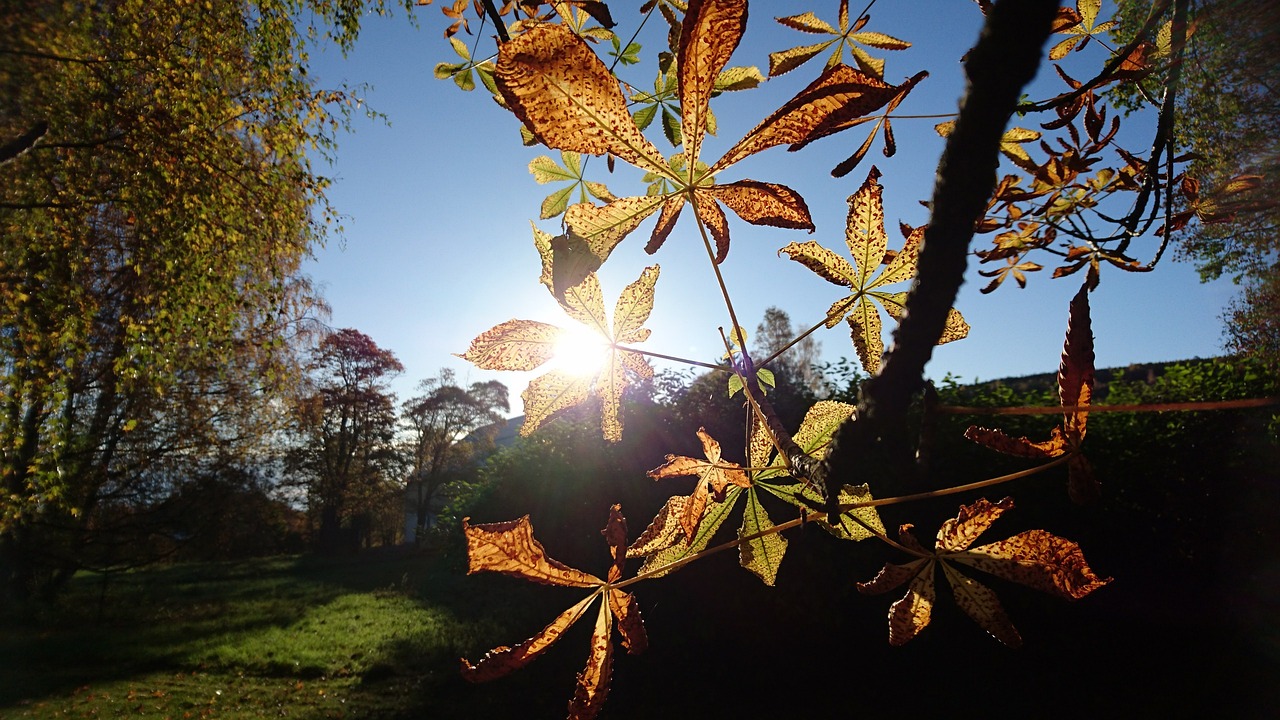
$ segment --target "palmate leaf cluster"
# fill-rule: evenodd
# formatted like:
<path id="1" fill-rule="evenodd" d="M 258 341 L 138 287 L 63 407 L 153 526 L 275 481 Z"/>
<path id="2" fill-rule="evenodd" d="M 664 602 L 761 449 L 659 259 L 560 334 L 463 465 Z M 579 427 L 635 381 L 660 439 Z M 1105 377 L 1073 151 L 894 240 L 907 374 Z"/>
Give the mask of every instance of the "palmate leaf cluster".
<path id="1" fill-rule="evenodd" d="M 567 315 L 596 334 L 608 357 L 604 369 L 583 377 L 552 369 L 534 380 L 525 394 L 527 434 L 592 397 L 600 402 L 602 435 L 613 442 L 622 436 L 621 397 L 626 386 L 653 373 L 641 347 L 656 298 L 656 264 L 623 290 L 609 317 L 597 270 L 651 217 L 645 251 L 660 252 L 685 214 L 685 235 L 702 241 L 734 324 L 720 333 L 727 351 L 714 368 L 729 373 L 728 393 L 744 396 L 743 462 L 725 460 L 724 438 L 698 430 L 701 454 L 670 454 L 647 475 L 662 484 L 692 483 L 688 494 L 673 494 L 639 537 L 627 539 L 616 506 L 605 531 L 615 562 L 606 581 L 545 560 L 525 521 L 470 527 L 471 571 L 499 571 L 542 582 L 594 588 L 593 593 L 517 648 L 501 648 L 463 673 L 475 681 L 525 665 L 583 614 L 596 595 L 605 596 L 570 716 L 591 717 L 604 699 L 611 667 L 611 628 L 630 612 L 614 606 L 613 593 L 645 579 L 661 577 L 715 551 L 737 548 L 740 564 L 767 585 L 773 585 L 789 546 L 781 531 L 812 522 L 842 540 L 876 539 L 916 556 L 861 587 L 877 593 L 906 584 L 909 592 L 890 610 L 890 641 L 897 645 L 914 637 L 929 622 L 935 569 L 941 565 L 960 607 L 996 638 L 1013 646 L 1022 641 L 991 590 L 955 567 L 961 565 L 1070 599 L 1082 598 L 1108 582 L 1092 572 L 1075 543 L 1039 529 L 973 548 L 972 543 L 1012 502 L 977 500 L 942 527 L 934 550 L 923 549 L 905 525 L 892 539 L 876 508 L 914 498 L 875 499 L 869 485 L 825 476 L 842 430 L 863 422 L 854 404 L 820 401 L 796 428 L 784 426 L 768 401 L 769 369 L 756 367 L 720 272 L 732 246 L 730 214 L 755 226 L 816 231 L 809 207 L 797 191 L 783 184 L 742 178 L 734 169 L 756 154 L 784 144 L 791 152 L 859 125 L 873 124 L 861 145 L 831 171 L 839 178 L 859 165 L 882 132 L 886 157 L 895 153 L 894 114 L 928 73 L 919 71 L 896 86 L 885 80 L 885 62 L 868 52 L 906 49 L 911 43 L 873 28 L 869 15 L 850 17 L 848 2 L 838 2 L 834 24 L 812 11 L 776 19 L 786 28 L 830 39 L 771 54 L 769 77 L 795 72 L 830 49 L 817 76 L 715 159 L 703 155 L 706 137 L 717 129 L 711 101 L 719 92 L 759 83 L 759 71 L 728 66 L 747 26 L 746 0 L 645 3 L 640 12 L 660 14 L 669 27 L 651 92 L 623 82 L 613 73 L 641 55 L 594 3 L 521 3 L 493 65 L 494 98 L 520 121 L 525 140 L 561 153 L 538 156 L 528 166 L 538 182 L 570 182 L 543 201 L 542 218 L 562 217 L 558 234 L 533 230 L 542 265 L 540 280 Z M 1106 267 L 1145 273 L 1159 261 L 1163 247 L 1136 258 L 1135 238 L 1166 238 L 1184 223 L 1216 219 L 1209 200 L 1188 215 L 1172 215 L 1167 195 L 1171 187 L 1196 188 L 1178 172 L 1187 162 L 1168 145 L 1168 127 L 1156 126 L 1155 149 L 1129 150 L 1116 142 L 1121 119 L 1108 111 L 1098 88 L 1166 75 L 1181 42 L 1176 25 L 1150 31 L 1131 45 L 1112 51 L 1098 37 L 1112 28 L 1092 0 L 1045 14 L 1052 61 L 1096 50 L 1104 70 L 1082 80 L 1054 66 L 1067 91 L 1043 101 L 1022 101 L 1018 126 L 1005 128 L 997 149 L 1014 168 L 998 181 L 971 230 L 995 235 L 992 247 L 973 253 L 983 262 L 1004 262 L 983 292 L 992 292 L 1010 277 L 1021 287 L 1042 266 L 1031 257 L 1056 257 L 1055 278 L 1086 271 L 1083 285 L 1072 302 L 1058 382 L 1063 421 L 1044 442 L 1014 437 L 1000 430 L 972 427 L 965 436 L 993 450 L 1043 462 L 1024 475 L 1066 464 L 1070 497 L 1087 503 L 1101 492 L 1082 450 L 1093 389 L 1093 350 L 1088 298 Z M 809 332 L 845 323 L 862 367 L 875 377 L 885 364 L 884 315 L 901 322 L 910 317 L 918 271 L 930 227 L 901 224 L 902 246 L 889 249 L 879 168 L 873 167 L 848 202 L 845 236 L 848 258 L 813 240 L 786 244 L 777 252 L 847 291 Z M 479 335 L 461 356 L 488 370 L 532 370 L 551 360 L 563 329 L 543 322 L 510 319 Z M 644 194 L 616 194 L 589 177 L 587 155 L 631 165 L 643 174 Z M 934 344 L 963 339 L 970 328 L 959 312 L 946 307 Z M 929 123 L 944 138 L 963 134 L 963 120 Z M 735 540 L 712 545 L 730 518 L 741 518 Z M 775 521 L 778 501 L 793 506 L 796 520 Z M 626 558 L 642 560 L 636 575 L 624 580 Z M 667 155 L 650 137 L 660 132 L 676 152 Z M 973 11 L 998 15 L 1001 9 L 979 1 Z"/>

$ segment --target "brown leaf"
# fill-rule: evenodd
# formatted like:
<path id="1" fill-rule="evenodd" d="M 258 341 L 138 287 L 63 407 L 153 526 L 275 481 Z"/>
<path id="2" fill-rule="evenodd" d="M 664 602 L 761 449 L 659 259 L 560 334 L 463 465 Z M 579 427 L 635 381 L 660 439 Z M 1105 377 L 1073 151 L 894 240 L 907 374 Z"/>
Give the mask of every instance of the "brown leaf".
<path id="1" fill-rule="evenodd" d="M 677 194 L 664 199 L 661 212 L 653 230 L 649 241 L 645 248 L 646 253 L 653 254 L 663 245 L 670 234 L 685 204 L 685 197 Z"/>
<path id="2" fill-rule="evenodd" d="M 1068 468 L 1068 485 L 1069 497 L 1077 504 L 1084 505 L 1098 501 L 1101 496 L 1100 484 L 1088 459 L 1083 454 L 1076 454 L 1067 460 Z"/>
<path id="3" fill-rule="evenodd" d="M 936 600 L 934 580 L 936 561 L 928 558 L 924 567 L 912 580 L 905 596 L 892 605 L 889 612 L 889 641 L 891 645 L 901 646 L 913 639 L 931 621 L 931 612 Z"/>
<path id="4" fill-rule="evenodd" d="M 1071 302 L 1067 332 L 1058 375 L 1060 401 L 1064 407 L 1089 406 L 1094 384 L 1094 349 L 1087 288 L 1082 286 Z M 1071 445 L 1077 449 L 1084 438 L 1088 414 L 1087 410 L 1064 412 L 1064 430 Z"/>
<path id="5" fill-rule="evenodd" d="M 960 551 L 969 547 L 975 539 L 985 531 L 1002 514 L 1013 507 L 1012 498 L 1007 497 L 994 504 L 984 499 L 980 499 L 971 505 L 962 506 L 956 518 L 949 519 L 942 524 L 937 534 L 936 543 L 937 550 Z"/>
<path id="6" fill-rule="evenodd" d="M 687 500 L 680 522 L 686 538 L 692 539 L 695 535 L 710 493 L 714 491 L 718 499 L 722 499 L 726 488 L 730 485 L 741 487 L 750 487 L 750 479 L 740 465 L 722 460 L 720 444 L 700 427 L 697 433 L 703 447 L 706 460 L 683 456 L 667 455 L 665 464 L 647 472 L 648 476 L 656 480 L 675 477 L 694 476 L 699 478 L 693 494 Z"/>
<path id="7" fill-rule="evenodd" d="M 625 518 L 622 514 L 619 503 L 610 508 L 610 516 L 605 528 L 601 532 L 610 548 L 613 559 L 607 578 L 609 583 L 614 583 L 621 579 L 627 555 L 627 527 Z"/>
<path id="8" fill-rule="evenodd" d="M 699 158 L 702 140 L 707 129 L 710 99 L 716 79 L 727 64 L 745 30 L 747 15 L 747 0 L 721 0 L 708 2 L 690 0 L 681 29 L 677 71 L 682 122 L 681 129 L 687 155 L 693 162 Z"/>
<path id="9" fill-rule="evenodd" d="M 584 41 L 565 25 L 541 24 L 501 45 L 494 75 L 499 91 L 507 105 L 536 138 L 550 148 L 598 155 L 611 154 L 643 169 L 666 176 L 669 172 L 660 152 L 643 135 L 632 120 L 617 80 Z"/>
<path id="10" fill-rule="evenodd" d="M 714 173 L 762 150 L 782 144 L 790 145 L 790 150 L 798 150 L 813 141 L 850 127 L 852 122 L 883 107 L 897 95 L 923 78 L 924 74 L 917 75 L 901 87 L 896 87 L 845 65 L 835 65 L 824 70 L 821 76 L 752 130 L 711 167 L 710 172 Z"/>
<path id="11" fill-rule="evenodd" d="M 928 559 L 922 558 L 903 565 L 887 563 L 871 581 L 855 583 L 860 593 L 871 595 L 888 592 L 900 586 L 913 578 L 921 571 L 924 564 Z"/>
<path id="12" fill-rule="evenodd" d="M 1022 639 L 1001 605 L 995 593 L 991 589 L 956 570 L 946 563 L 942 563 L 944 575 L 952 589 L 957 605 L 980 626 L 1004 644 L 1014 648 L 1022 647 Z"/>
<path id="13" fill-rule="evenodd" d="M 998 452 L 1014 456 L 1039 459 L 1057 457 L 1065 453 L 1067 449 L 1066 439 L 1059 428 L 1055 427 L 1050 440 L 1043 442 L 1034 442 L 1025 437 L 1014 438 L 997 429 L 989 429 L 971 425 L 965 432 L 965 437 Z"/>
<path id="14" fill-rule="evenodd" d="M 610 588 L 608 598 L 610 610 L 617 620 L 617 626 L 621 636 L 623 646 L 633 655 L 642 653 L 647 647 L 648 642 L 647 635 L 641 616 L 638 604 L 633 595 L 627 593 L 621 590 Z"/>
<path id="15" fill-rule="evenodd" d="M 814 228 L 807 205 L 800 195 L 786 186 L 750 180 L 740 181 L 706 188 L 703 192 L 721 202 L 732 210 L 742 219 L 752 224 L 793 229 L 803 229 L 813 233 Z"/>
<path id="16" fill-rule="evenodd" d="M 597 716 L 605 701 L 608 693 L 612 667 L 611 618 L 608 603 L 602 603 L 593 634 L 587 664 L 582 673 L 578 674 L 577 685 L 574 698 L 570 701 L 568 719 L 573 720 L 588 720 Z"/>
<path id="17" fill-rule="evenodd" d="M 514 647 L 500 646 L 491 650 L 474 665 L 462 658 L 461 673 L 464 679 L 474 683 L 484 682 L 501 677 L 530 663 L 557 641 L 567 629 L 575 623 L 585 612 L 597 595 L 593 594 L 584 598 L 576 604 L 563 612 L 537 634 Z"/>
<path id="18" fill-rule="evenodd" d="M 567 566 L 547 556 L 543 547 L 533 536 L 533 529 L 528 515 L 514 521 L 484 524 L 472 526 L 468 524 L 469 518 L 463 518 L 463 528 L 467 543 L 469 565 L 468 574 L 486 571 L 496 572 L 526 579 L 543 584 L 576 587 L 593 587 L 601 585 L 605 582 L 592 575 Z"/>
<path id="19" fill-rule="evenodd" d="M 671 496 L 643 533 L 635 540 L 627 550 L 627 558 L 643 557 L 672 546 L 683 536 L 680 518 L 684 516 L 687 504 L 691 499 L 687 496 Z"/>
<path id="20" fill-rule="evenodd" d="M 1079 599 L 1110 582 L 1111 578 L 1100 579 L 1088 565 L 1078 544 L 1038 529 L 1023 532 L 1004 540 L 974 548 L 947 558 L 1015 582 L 1067 599 Z"/>
<path id="21" fill-rule="evenodd" d="M 699 220 L 704 224 L 712 239 L 715 246 L 715 261 L 718 265 L 726 258 L 729 247 L 730 239 L 726 217 L 714 198 L 704 192 L 695 192 L 692 197 L 693 205 Z"/>

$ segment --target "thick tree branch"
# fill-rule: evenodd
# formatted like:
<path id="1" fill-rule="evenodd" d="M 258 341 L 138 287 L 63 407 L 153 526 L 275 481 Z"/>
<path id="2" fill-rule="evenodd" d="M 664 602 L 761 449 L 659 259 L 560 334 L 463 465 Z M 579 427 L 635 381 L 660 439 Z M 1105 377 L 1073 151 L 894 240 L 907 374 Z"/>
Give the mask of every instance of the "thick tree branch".
<path id="1" fill-rule="evenodd" d="M 905 434 L 905 419 L 912 395 L 922 387 L 923 370 L 942 331 L 965 272 L 969 247 L 977 220 L 982 216 L 996 183 L 1000 139 L 1017 104 L 1023 87 L 1034 77 L 1057 10 L 1057 0 L 1002 0 L 993 7 L 978 42 L 967 59 L 968 86 L 958 117 L 939 164 L 932 202 L 932 216 L 921 250 L 917 277 L 909 294 L 905 312 L 880 372 L 865 384 L 857 412 L 836 434 L 833 450 L 821 471 L 827 491 L 829 515 L 838 516 L 838 489 L 842 484 L 862 482 L 859 475 L 877 467 L 876 458 L 889 458 L 891 465 L 901 460 Z"/>

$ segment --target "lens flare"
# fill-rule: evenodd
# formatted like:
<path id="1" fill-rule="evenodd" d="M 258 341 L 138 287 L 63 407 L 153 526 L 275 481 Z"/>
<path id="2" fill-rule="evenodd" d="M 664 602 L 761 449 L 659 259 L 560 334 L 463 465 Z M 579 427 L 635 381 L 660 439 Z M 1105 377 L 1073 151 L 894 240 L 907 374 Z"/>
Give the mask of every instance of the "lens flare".
<path id="1" fill-rule="evenodd" d="M 584 329 L 573 328 L 564 330 L 555 350 L 555 366 L 561 371 L 581 376 L 597 375 L 603 368 L 610 354 L 610 347 L 599 335 Z"/>

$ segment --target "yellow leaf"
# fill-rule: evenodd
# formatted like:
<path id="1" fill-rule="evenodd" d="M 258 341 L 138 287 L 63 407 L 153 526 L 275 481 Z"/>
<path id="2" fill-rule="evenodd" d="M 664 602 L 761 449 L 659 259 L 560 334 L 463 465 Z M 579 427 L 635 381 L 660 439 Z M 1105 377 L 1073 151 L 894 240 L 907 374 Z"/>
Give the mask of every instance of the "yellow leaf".
<path id="1" fill-rule="evenodd" d="M 783 51 L 772 52 L 769 56 L 770 65 L 769 72 L 769 77 L 776 77 L 786 73 L 798 67 L 814 57 L 836 41 L 830 40 L 825 42 L 791 48 Z"/>
<path id="2" fill-rule="evenodd" d="M 522 395 L 526 416 L 520 432 L 522 436 L 529 436 L 542 424 L 553 417 L 556 413 L 584 402 L 590 394 L 591 378 L 559 371 L 553 371 L 533 379 Z"/>
<path id="3" fill-rule="evenodd" d="M 779 250 L 779 254 L 785 254 L 791 259 L 800 263 L 830 282 L 847 287 L 854 287 L 858 273 L 852 265 L 834 252 L 813 241 L 808 241 L 801 243 L 791 243 Z M 827 324 L 831 328 L 843 318 L 843 312 Z"/>
<path id="4" fill-rule="evenodd" d="M 565 211 L 565 223 L 573 235 L 583 240 L 591 253 L 601 263 L 606 260 L 618 243 L 634 230 L 641 222 L 660 208 L 667 199 L 662 196 L 638 196 L 618 199 L 601 206 L 585 203 L 574 204 Z"/>
<path id="5" fill-rule="evenodd" d="M 881 320 L 877 309 L 864 297 L 860 298 L 847 319 L 851 332 L 852 341 L 865 370 L 873 376 L 879 369 L 884 350 Z"/>
<path id="6" fill-rule="evenodd" d="M 466 352 L 457 356 L 467 360 L 481 368 L 495 370 L 531 370 L 537 368 L 553 356 L 555 347 L 563 331 L 555 326 L 535 321 L 513 319 L 497 325 L 474 339 Z"/>
<path id="7" fill-rule="evenodd" d="M 615 342 L 622 343 L 641 342 L 649 337 L 649 331 L 641 327 L 648 319 L 654 304 L 655 286 L 661 269 L 657 264 L 644 269 L 638 279 L 626 287 L 620 295 L 615 308 L 613 319 L 613 335 Z"/>

